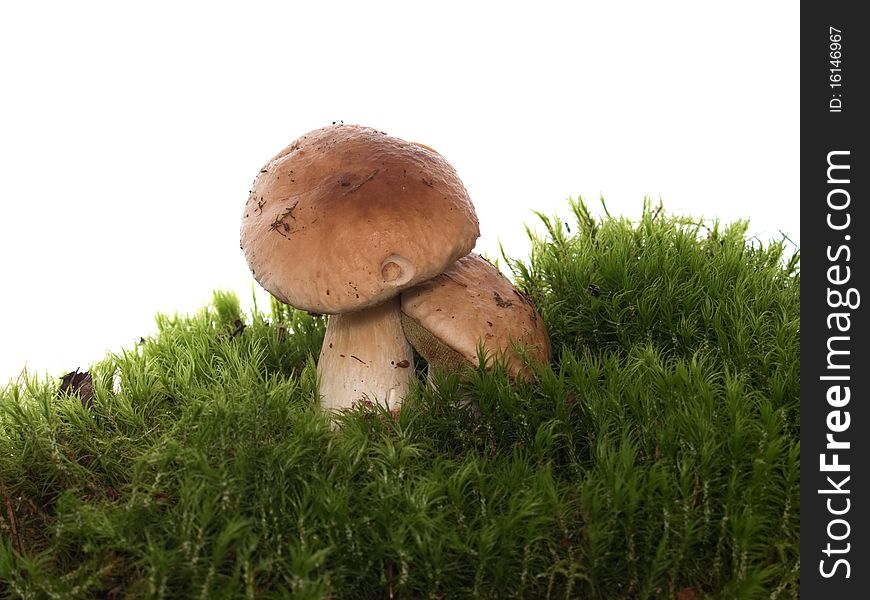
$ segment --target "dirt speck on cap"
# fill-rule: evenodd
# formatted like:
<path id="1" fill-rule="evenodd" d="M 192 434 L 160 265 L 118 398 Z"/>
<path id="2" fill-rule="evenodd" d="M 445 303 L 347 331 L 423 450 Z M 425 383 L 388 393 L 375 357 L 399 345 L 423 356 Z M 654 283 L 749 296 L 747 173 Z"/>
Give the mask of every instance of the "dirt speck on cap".
<path id="1" fill-rule="evenodd" d="M 507 308 L 513 306 L 513 302 L 509 300 L 504 300 L 498 292 L 495 291 L 493 292 L 496 304 L 501 308 Z"/>

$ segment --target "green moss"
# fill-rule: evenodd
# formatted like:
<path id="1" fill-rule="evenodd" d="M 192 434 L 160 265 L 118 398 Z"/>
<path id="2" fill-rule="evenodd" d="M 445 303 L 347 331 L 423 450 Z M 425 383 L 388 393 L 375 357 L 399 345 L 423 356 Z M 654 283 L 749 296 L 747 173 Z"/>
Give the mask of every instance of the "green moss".
<path id="1" fill-rule="evenodd" d="M 799 522 L 799 258 L 784 256 L 784 244 L 747 243 L 744 225 L 701 224 L 646 207 L 638 223 L 616 218 L 595 219 L 576 201 L 570 234 L 561 220 L 541 217 L 548 235 L 534 239 L 529 261 L 506 260 L 519 286 L 532 296 L 550 330 L 555 358 L 527 382 L 512 382 L 503 371 L 472 370 L 467 378 L 440 371 L 433 387 L 417 384 L 397 421 L 376 409 L 351 412 L 336 432 L 316 408 L 316 369 L 325 320 L 275 304 L 269 313 L 242 314 L 233 294 L 217 293 L 211 306 L 192 316 L 159 316 L 156 336 L 92 366 L 94 401 L 57 393 L 59 381 L 24 380 L 0 391 L 0 596 L 81 598 L 294 597 L 488 597 L 672 598 L 684 588 L 715 598 L 797 597 Z"/>

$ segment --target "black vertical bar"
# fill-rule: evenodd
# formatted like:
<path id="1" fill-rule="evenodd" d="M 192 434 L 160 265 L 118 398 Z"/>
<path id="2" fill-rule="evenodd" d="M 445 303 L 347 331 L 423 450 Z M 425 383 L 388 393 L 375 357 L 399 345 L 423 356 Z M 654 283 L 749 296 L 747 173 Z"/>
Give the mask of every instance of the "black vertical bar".
<path id="1" fill-rule="evenodd" d="M 867 516 L 870 507 L 868 457 L 870 453 L 870 404 L 867 313 L 870 303 L 868 286 L 870 221 L 868 215 L 870 167 L 867 150 L 870 103 L 866 90 L 870 67 L 867 55 L 870 21 L 858 15 L 860 3 L 814 1 L 801 4 L 801 479 L 801 598 L 870 598 L 870 539 Z"/>

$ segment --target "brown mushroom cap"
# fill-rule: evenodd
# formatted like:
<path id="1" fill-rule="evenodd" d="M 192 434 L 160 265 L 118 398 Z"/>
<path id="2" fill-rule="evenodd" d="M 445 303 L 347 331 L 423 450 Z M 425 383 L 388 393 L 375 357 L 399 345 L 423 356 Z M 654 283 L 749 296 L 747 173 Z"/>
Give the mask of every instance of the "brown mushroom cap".
<path id="1" fill-rule="evenodd" d="M 256 280 L 280 301 L 305 310 L 321 313 L 343 313 L 376 305 L 441 272 L 472 249 L 479 234 L 477 217 L 465 188 L 451 165 L 439 154 L 423 146 L 392 137 L 369 127 L 342 124 L 320 128 L 300 137 L 265 165 L 256 178 L 241 220 L 241 246 Z"/>
<path id="2" fill-rule="evenodd" d="M 549 338 L 543 321 L 528 296 L 518 290 L 490 263 L 476 254 L 469 254 L 458 261 L 446 272 L 402 294 L 401 302 L 404 331 L 410 342 L 430 364 L 450 368 L 460 368 L 462 362 L 476 365 L 478 361 L 478 345 L 482 342 L 488 356 L 503 358 L 510 374 L 515 377 L 528 375 L 528 371 L 522 358 L 512 349 L 512 343 L 525 348 L 530 356 L 542 362 L 549 362 L 551 354 Z"/>

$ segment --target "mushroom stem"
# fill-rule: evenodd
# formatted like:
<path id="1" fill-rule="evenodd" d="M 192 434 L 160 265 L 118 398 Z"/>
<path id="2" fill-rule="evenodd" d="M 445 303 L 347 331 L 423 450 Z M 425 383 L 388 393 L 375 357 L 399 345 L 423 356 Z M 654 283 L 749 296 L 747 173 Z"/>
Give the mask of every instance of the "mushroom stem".
<path id="1" fill-rule="evenodd" d="M 321 407 L 326 410 L 339 410 L 351 408 L 367 401 L 372 403 L 383 402 L 390 411 L 397 411 L 408 391 L 413 371 L 413 351 L 402 330 L 400 305 L 398 297 L 373 307 L 356 312 L 330 315 L 318 365 L 319 390 Z"/>

